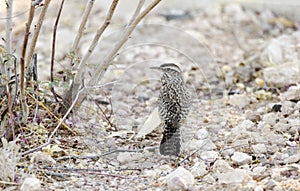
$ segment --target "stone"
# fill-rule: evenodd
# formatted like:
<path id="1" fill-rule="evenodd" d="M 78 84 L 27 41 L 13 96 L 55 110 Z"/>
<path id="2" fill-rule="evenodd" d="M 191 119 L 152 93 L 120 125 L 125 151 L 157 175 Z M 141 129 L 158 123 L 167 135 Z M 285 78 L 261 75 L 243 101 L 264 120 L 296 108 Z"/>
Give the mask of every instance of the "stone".
<path id="1" fill-rule="evenodd" d="M 264 191 L 264 190 L 263 186 L 259 185 L 260 186 L 256 186 L 254 189 L 254 191 Z"/>
<path id="2" fill-rule="evenodd" d="M 294 111 L 294 107 L 296 104 L 294 102 L 290 101 L 283 101 L 282 104 L 282 110 L 281 115 L 288 115 L 292 114 L 295 110 Z"/>
<path id="3" fill-rule="evenodd" d="M 232 155 L 234 155 L 232 154 L 236 151 L 235 150 L 234 148 L 224 148 L 221 152 L 222 156 L 224 157 L 228 157 Z"/>
<path id="4" fill-rule="evenodd" d="M 250 103 L 250 98 L 245 94 L 233 94 L 235 95 L 230 95 L 229 98 L 229 103 L 230 105 L 235 106 L 241 109 L 242 109 L 249 105 Z"/>
<path id="5" fill-rule="evenodd" d="M 226 15 L 227 15 L 233 19 L 237 22 L 245 22 L 250 20 L 251 19 L 245 12 L 240 4 L 234 4 L 234 3 L 232 4 L 230 3 L 224 7 L 224 11 Z"/>
<path id="6" fill-rule="evenodd" d="M 245 153 L 239 152 L 234 152 L 233 156 L 231 158 L 234 163 L 238 165 L 249 164 L 251 162 L 252 158 L 252 157 Z"/>
<path id="7" fill-rule="evenodd" d="M 206 174 L 207 174 L 208 171 L 206 170 L 207 166 L 203 163 L 205 162 L 196 162 L 191 169 L 191 173 L 192 173 L 194 177 L 202 177 Z"/>
<path id="8" fill-rule="evenodd" d="M 258 167 L 254 167 L 252 171 L 253 171 L 253 173 L 257 174 L 255 175 L 260 175 L 266 171 L 266 167 L 262 166 L 256 166 Z"/>
<path id="9" fill-rule="evenodd" d="M 252 145 L 252 149 L 255 154 L 262 154 L 267 152 L 267 149 L 265 144 L 255 144 L 257 145 Z"/>
<path id="10" fill-rule="evenodd" d="M 268 181 L 266 185 L 266 189 L 269 190 L 273 190 L 273 189 L 277 184 L 277 182 L 276 181 L 271 179 L 271 180 Z"/>
<path id="11" fill-rule="evenodd" d="M 272 86 L 279 87 L 285 87 L 291 84 L 296 84 L 300 81 L 299 77 L 300 73 L 298 64 L 294 63 L 283 63 L 285 64 L 281 64 L 263 69 L 263 73 L 264 79 L 266 82 L 268 84 Z"/>
<path id="12" fill-rule="evenodd" d="M 40 180 L 34 177 L 29 177 L 25 178 L 25 179 L 20 188 L 21 191 L 40 191 L 42 190 Z"/>
<path id="13" fill-rule="evenodd" d="M 148 177 L 155 178 L 157 176 L 157 172 L 155 170 L 151 170 L 145 169 L 143 173 L 143 176 Z"/>
<path id="14" fill-rule="evenodd" d="M 283 101 L 291 101 L 300 100 L 300 85 L 296 85 L 298 86 L 292 86 L 285 92 L 280 95 L 280 99 Z"/>
<path id="15" fill-rule="evenodd" d="M 245 113 L 245 115 L 246 119 L 251 121 L 255 123 L 258 123 L 261 119 L 261 117 L 259 113 L 258 112 L 254 112 L 250 110 L 247 110 Z"/>
<path id="16" fill-rule="evenodd" d="M 204 151 L 200 154 L 200 158 L 205 161 L 208 162 L 214 162 L 218 157 L 218 152 L 214 151 Z"/>
<path id="17" fill-rule="evenodd" d="M 209 139 L 199 140 L 193 139 L 186 145 L 186 149 L 190 151 L 196 150 L 196 149 L 201 151 L 206 150 L 211 150 L 216 149 L 216 147 L 214 143 L 210 140 Z"/>
<path id="18" fill-rule="evenodd" d="M 203 180 L 203 182 L 207 183 L 212 184 L 216 183 L 216 181 L 214 177 L 209 174 L 205 175 L 207 176 L 204 176 L 202 180 Z"/>
<path id="19" fill-rule="evenodd" d="M 224 160 L 220 159 L 216 161 L 213 166 L 213 170 L 218 172 L 223 173 L 233 170 L 233 168 Z"/>
<path id="20" fill-rule="evenodd" d="M 208 138 L 209 134 L 207 130 L 205 129 L 199 129 L 196 134 L 196 139 L 202 140 L 203 139 Z"/>
<path id="21" fill-rule="evenodd" d="M 289 157 L 284 159 L 284 162 L 285 164 L 296 163 L 300 161 L 300 153 L 296 153 L 298 154 L 293 154 L 295 155 L 289 156 Z"/>
<path id="22" fill-rule="evenodd" d="M 248 120 L 243 120 L 245 121 L 242 121 L 239 125 L 242 129 L 251 130 L 255 127 L 255 125 L 252 121 Z"/>
<path id="23" fill-rule="evenodd" d="M 218 178 L 220 179 L 218 180 L 220 184 L 236 184 L 243 183 L 247 182 L 251 180 L 251 178 L 245 170 L 241 169 L 236 169 L 223 173 L 219 174 Z"/>
<path id="24" fill-rule="evenodd" d="M 169 190 L 174 191 L 183 190 L 187 190 L 193 186 L 194 182 L 194 177 L 191 172 L 182 167 L 178 167 L 176 170 L 171 173 L 166 177 L 166 181 L 168 189 Z"/>
<path id="25" fill-rule="evenodd" d="M 270 125 L 273 126 L 276 124 L 279 118 L 277 113 L 271 112 L 273 113 L 268 113 L 263 115 L 262 121 L 265 122 L 265 123 Z"/>
<path id="26" fill-rule="evenodd" d="M 265 51 L 264 54 L 266 54 L 271 61 L 275 64 L 279 64 L 282 63 L 283 59 L 283 55 L 282 51 L 283 52 L 280 44 L 278 40 L 279 39 L 272 39 L 268 45 L 268 46 Z"/>
<path id="27" fill-rule="evenodd" d="M 140 159 L 144 156 L 140 153 L 124 152 L 120 152 L 122 153 L 119 153 L 117 157 L 117 161 L 121 163 L 122 164 L 124 164 L 129 163 L 133 161 L 137 161 L 142 160 Z"/>

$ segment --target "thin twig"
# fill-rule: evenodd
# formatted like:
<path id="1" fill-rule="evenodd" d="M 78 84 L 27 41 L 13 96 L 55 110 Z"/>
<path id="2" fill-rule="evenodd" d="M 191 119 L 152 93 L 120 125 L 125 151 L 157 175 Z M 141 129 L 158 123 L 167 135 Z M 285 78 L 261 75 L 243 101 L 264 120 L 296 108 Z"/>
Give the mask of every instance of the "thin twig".
<path id="1" fill-rule="evenodd" d="M 124 176 L 122 176 L 114 174 L 102 173 L 104 170 L 98 169 L 79 168 L 60 168 L 46 167 L 42 167 L 42 169 L 53 170 L 66 171 L 76 173 L 74 172 L 79 173 L 97 173 L 98 175 L 107 176 L 122 178 L 127 178 Z M 106 169 L 105 171 L 107 171 Z"/>
<path id="2" fill-rule="evenodd" d="M 75 105 L 79 96 L 85 89 L 86 88 L 82 88 L 77 94 L 74 100 L 74 101 L 68 110 L 65 114 L 64 116 L 57 125 L 51 134 L 48 138 L 46 142 L 46 143 L 43 144 L 37 147 L 24 152 L 21 155 L 23 156 L 31 153 L 41 149 L 44 147 L 45 147 L 51 143 L 52 139 L 52 138 L 57 131 L 60 126 L 61 125 L 65 122 L 62 122 L 65 120 Z"/>
<path id="3" fill-rule="evenodd" d="M 9 185 L 19 185 L 19 183 L 13 182 L 1 181 L 0 179 L 0 184 Z"/>
<path id="4" fill-rule="evenodd" d="M 42 107 L 52 116 L 58 121 L 60 121 L 60 119 L 54 114 L 53 113 L 50 109 L 41 102 L 39 101 L 35 98 L 30 94 L 28 94 L 31 98 L 36 100 L 37 101 L 38 101 L 38 104 Z M 78 134 L 67 125 L 66 125 L 63 121 L 61 125 L 68 130 L 74 135 L 76 135 Z"/>
<path id="5" fill-rule="evenodd" d="M 111 127 L 113 127 L 113 125 L 111 121 L 110 122 L 110 117 L 112 116 L 107 116 L 107 115 L 98 103 L 95 101 L 96 106 L 98 107 L 105 119 L 110 126 Z"/>
<path id="6" fill-rule="evenodd" d="M 12 104 L 11 95 L 9 85 L 6 85 L 7 99 L 8 101 L 7 102 L 10 119 L 9 122 L 10 122 L 13 136 L 13 140 L 15 140 L 15 129 L 13 117 L 12 107 L 10 107 Z"/>
<path id="7" fill-rule="evenodd" d="M 154 150 L 158 147 L 148 147 L 148 148 L 132 150 L 122 149 L 117 149 L 101 154 L 94 155 L 88 156 L 73 155 L 69 156 L 64 156 L 56 159 L 56 161 L 64 160 L 77 159 L 97 159 L 101 157 L 102 157 L 116 153 L 125 152 L 135 152 L 133 153 L 140 152 L 144 152 L 144 150 Z"/>
<path id="8" fill-rule="evenodd" d="M 55 53 L 56 37 L 57 28 L 60 17 L 64 3 L 64 0 L 62 0 L 60 6 L 56 20 L 54 25 L 53 34 L 52 44 L 51 59 L 51 63 L 50 76 L 50 80 L 53 84 L 54 78 L 53 79 L 54 72 L 54 65 Z M 54 97 L 56 102 L 59 102 L 57 97 L 57 93 L 56 95 L 55 90 L 53 86 L 51 86 L 51 91 Z"/>
<path id="9" fill-rule="evenodd" d="M 36 46 L 37 41 L 40 31 L 41 28 L 47 11 L 47 9 L 49 5 L 51 0 L 45 0 L 43 6 L 42 10 L 39 16 L 36 26 L 32 39 L 29 50 L 27 54 L 26 60 L 25 65 L 26 63 L 26 67 L 28 67 Z"/>
<path id="10" fill-rule="evenodd" d="M 81 38 L 85 29 L 86 23 L 92 9 L 95 0 L 89 0 L 89 2 L 88 2 L 84 12 L 82 18 L 78 31 L 73 44 L 70 52 L 72 55 L 70 60 L 70 64 L 71 66 L 74 58 L 77 54 L 78 46 Z M 74 66 L 77 67 L 78 67 L 78 64 Z"/>
<path id="11" fill-rule="evenodd" d="M 14 63 L 14 70 L 15 74 L 14 72 L 15 78 L 15 89 L 13 101 L 10 107 L 12 108 L 14 105 L 16 101 L 18 92 L 18 89 L 19 85 L 18 87 L 19 80 L 18 82 L 17 67 L 17 58 L 13 55 L 12 55 Z"/>

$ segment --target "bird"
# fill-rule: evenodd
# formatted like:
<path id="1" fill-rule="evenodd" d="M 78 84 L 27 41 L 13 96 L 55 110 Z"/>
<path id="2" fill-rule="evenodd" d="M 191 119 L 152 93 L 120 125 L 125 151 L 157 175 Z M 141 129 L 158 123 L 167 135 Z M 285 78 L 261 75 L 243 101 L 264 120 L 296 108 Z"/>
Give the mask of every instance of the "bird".
<path id="1" fill-rule="evenodd" d="M 159 114 L 163 125 L 163 136 L 159 147 L 159 151 L 161 155 L 168 155 L 179 156 L 181 148 L 180 128 L 182 123 L 187 116 L 189 112 L 191 105 L 191 94 L 185 83 L 183 76 L 183 72 L 177 64 L 173 63 L 165 63 L 158 66 L 154 66 L 150 68 L 162 71 L 160 92 L 158 98 L 157 102 Z"/>

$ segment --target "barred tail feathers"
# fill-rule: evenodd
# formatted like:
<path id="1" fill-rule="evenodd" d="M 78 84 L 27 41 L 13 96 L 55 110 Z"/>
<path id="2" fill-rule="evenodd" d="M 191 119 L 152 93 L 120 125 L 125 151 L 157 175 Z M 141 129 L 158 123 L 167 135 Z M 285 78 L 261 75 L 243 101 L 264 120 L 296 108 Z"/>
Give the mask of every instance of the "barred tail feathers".
<path id="1" fill-rule="evenodd" d="M 173 155 L 178 156 L 180 153 L 181 142 L 180 135 L 180 128 L 179 123 L 175 124 L 164 124 L 163 130 L 164 128 L 163 137 L 160 144 L 159 150 L 161 155 Z"/>

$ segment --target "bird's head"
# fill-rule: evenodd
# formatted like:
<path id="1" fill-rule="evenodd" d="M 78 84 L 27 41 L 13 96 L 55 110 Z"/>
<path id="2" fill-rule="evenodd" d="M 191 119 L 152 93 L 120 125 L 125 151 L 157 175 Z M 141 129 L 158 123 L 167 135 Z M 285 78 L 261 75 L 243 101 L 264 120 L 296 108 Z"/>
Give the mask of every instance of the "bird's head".
<path id="1" fill-rule="evenodd" d="M 172 80 L 173 82 L 173 79 L 182 81 L 182 71 L 179 66 L 173 63 L 165 63 L 159 66 L 149 67 L 152 69 L 154 69 L 162 71 L 164 74 L 163 73 L 162 80 L 164 84 L 164 80 Z"/>

